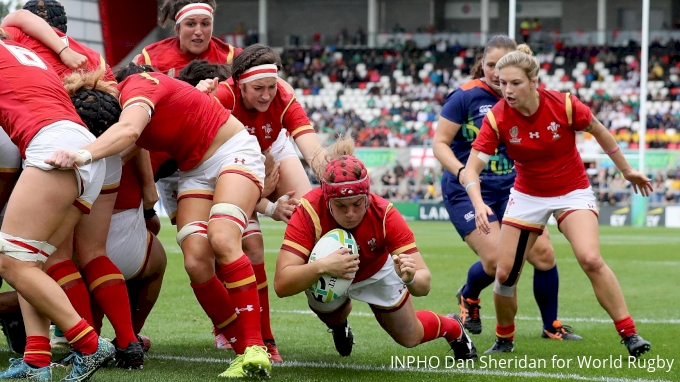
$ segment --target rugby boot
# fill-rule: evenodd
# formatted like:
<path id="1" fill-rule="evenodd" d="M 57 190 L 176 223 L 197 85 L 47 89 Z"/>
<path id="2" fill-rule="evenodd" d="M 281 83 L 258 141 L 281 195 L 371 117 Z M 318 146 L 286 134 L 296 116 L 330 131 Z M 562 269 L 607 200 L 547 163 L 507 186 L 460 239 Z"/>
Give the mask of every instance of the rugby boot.
<path id="1" fill-rule="evenodd" d="M 509 352 L 514 352 L 514 341 L 501 338 L 497 338 L 493 346 L 484 352 L 487 354 L 491 354 Z"/>
<path id="2" fill-rule="evenodd" d="M 460 338 L 453 341 L 449 342 L 449 344 L 454 353 L 455 360 L 460 360 L 477 359 L 477 351 L 475 346 L 469 335 L 467 334 L 460 316 L 454 314 L 452 315 L 446 315 L 457 321 L 460 326 L 461 330 L 461 334 Z"/>
<path id="3" fill-rule="evenodd" d="M 85 355 L 77 351 L 72 351 L 69 360 L 72 365 L 72 367 L 69 373 L 61 382 L 73 382 L 88 381 L 96 371 L 114 357 L 115 353 L 115 347 L 108 341 L 100 337 L 99 337 L 97 350 L 94 354 Z"/>
<path id="4" fill-rule="evenodd" d="M 19 379 L 33 381 L 43 381 L 48 382 L 52 380 L 52 375 L 50 365 L 40 368 L 33 368 L 24 362 L 23 358 L 15 359 L 9 359 L 10 365 L 8 369 L 0 374 L 0 379 Z"/>
<path id="5" fill-rule="evenodd" d="M 546 330 L 544 329 L 540 336 L 543 338 L 549 338 L 555 340 L 582 340 L 582 336 L 575 334 L 570 326 L 564 325 L 558 320 L 554 320 L 552 329 Z"/>
<path id="6" fill-rule="evenodd" d="M 466 298 L 462 295 L 463 285 L 458 291 L 456 297 L 460 312 L 460 318 L 463 323 L 465 328 L 472 334 L 481 334 L 482 330 L 482 323 L 479 311 L 482 307 L 479 305 L 480 299 L 474 300 Z"/>
<path id="7" fill-rule="evenodd" d="M 119 368 L 133 370 L 140 370 L 143 368 L 144 360 L 144 354 L 142 346 L 137 340 L 129 343 L 127 348 L 123 349 L 116 346 L 114 365 Z"/>
<path id="8" fill-rule="evenodd" d="M 243 354 L 237 355 L 235 359 L 231 363 L 227 370 L 222 373 L 218 375 L 218 377 L 225 378 L 244 378 L 248 376 L 243 369 L 243 362 L 244 356 Z"/>
<path id="9" fill-rule="evenodd" d="M 645 340 L 637 334 L 633 334 L 621 340 L 621 343 L 625 345 L 628 351 L 631 356 L 638 357 L 651 349 L 651 343 Z"/>
<path id="10" fill-rule="evenodd" d="M 269 377 L 272 369 L 270 360 L 270 356 L 265 346 L 261 346 L 253 345 L 245 349 L 242 369 L 248 376 L 255 377 Z"/>
<path id="11" fill-rule="evenodd" d="M 273 339 L 271 340 L 264 340 L 265 345 L 267 349 L 267 351 L 270 355 L 270 358 L 271 362 L 278 363 L 282 363 L 283 361 L 282 357 L 281 356 L 276 345 L 275 341 Z"/>
<path id="12" fill-rule="evenodd" d="M 344 324 L 336 327 L 329 327 L 328 332 L 332 333 L 335 347 L 338 352 L 342 357 L 346 357 L 350 355 L 354 344 L 354 337 L 350 327 L 346 321 Z"/>

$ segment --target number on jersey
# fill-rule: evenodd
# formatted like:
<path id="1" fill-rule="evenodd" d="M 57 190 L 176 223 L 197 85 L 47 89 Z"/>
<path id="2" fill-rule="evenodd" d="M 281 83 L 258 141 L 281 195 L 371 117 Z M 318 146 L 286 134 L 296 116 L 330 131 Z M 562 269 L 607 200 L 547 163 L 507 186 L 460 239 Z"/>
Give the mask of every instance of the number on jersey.
<path id="1" fill-rule="evenodd" d="M 47 65 L 41 60 L 37 54 L 30 50 L 26 48 L 19 46 L 14 45 L 0 44 L 3 46 L 19 61 L 19 63 L 25 66 L 31 66 L 40 68 L 47 71 Z"/>

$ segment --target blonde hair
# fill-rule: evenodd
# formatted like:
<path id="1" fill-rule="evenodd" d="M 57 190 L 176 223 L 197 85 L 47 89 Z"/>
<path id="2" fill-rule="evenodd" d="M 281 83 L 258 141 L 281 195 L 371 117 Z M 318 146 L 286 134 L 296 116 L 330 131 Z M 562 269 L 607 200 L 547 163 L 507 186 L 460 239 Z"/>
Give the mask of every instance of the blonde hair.
<path id="1" fill-rule="evenodd" d="M 118 98 L 119 92 L 112 84 L 101 79 L 105 73 L 105 69 L 101 68 L 96 71 L 86 72 L 76 71 L 67 76 L 62 79 L 65 88 L 70 97 L 74 96 L 84 89 L 100 91 L 111 95 Z"/>
<path id="2" fill-rule="evenodd" d="M 496 64 L 496 68 L 500 70 L 506 67 L 516 67 L 522 69 L 530 80 L 537 79 L 540 65 L 530 48 L 527 44 L 520 44 L 516 51 L 510 52 L 503 56 Z"/>
<path id="3" fill-rule="evenodd" d="M 317 179 L 321 181 L 327 165 L 331 160 L 339 158 L 344 155 L 348 155 L 353 156 L 355 148 L 355 141 L 350 135 L 340 135 L 336 142 L 335 142 L 325 150 L 325 155 L 321 155 L 317 152 L 314 153 L 314 158 L 320 158 L 312 161 L 314 162 L 309 164 Z M 321 147 L 320 150 L 324 150 Z"/>

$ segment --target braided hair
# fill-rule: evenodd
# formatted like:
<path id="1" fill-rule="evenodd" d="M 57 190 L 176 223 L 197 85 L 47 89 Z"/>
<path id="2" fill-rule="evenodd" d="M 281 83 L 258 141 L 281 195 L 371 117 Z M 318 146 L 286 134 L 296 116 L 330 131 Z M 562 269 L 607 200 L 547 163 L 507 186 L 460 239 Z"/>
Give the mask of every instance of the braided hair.
<path id="1" fill-rule="evenodd" d="M 280 71 L 282 66 L 280 56 L 271 47 L 261 44 L 254 44 L 245 48 L 239 55 L 235 57 L 232 63 L 232 75 L 237 82 L 239 77 L 247 70 L 254 66 L 268 64 L 275 64 Z"/>
<path id="2" fill-rule="evenodd" d="M 208 79 L 218 78 L 220 82 L 228 79 L 231 75 L 231 66 L 226 64 L 213 64 L 205 60 L 192 60 L 186 67 L 181 70 L 177 79 L 188 83 L 195 87 L 201 80 Z"/>
<path id="3" fill-rule="evenodd" d="M 168 20 L 174 21 L 176 15 L 179 10 L 188 4 L 197 3 L 201 4 L 201 3 L 209 5 L 213 10 L 217 10 L 217 5 L 215 0 L 165 0 L 160 8 L 159 13 L 158 25 L 162 27 L 165 25 Z"/>
<path id="4" fill-rule="evenodd" d="M 118 99 L 118 92 L 116 88 L 110 84 L 100 80 L 104 72 L 102 69 L 95 72 L 75 72 L 63 79 L 65 89 L 69 95 L 78 114 L 94 136 L 98 137 L 102 134 L 110 127 L 117 122 L 121 113 L 121 108 Z"/>
<path id="5" fill-rule="evenodd" d="M 29 0 L 24 4 L 23 9 L 27 10 L 43 19 L 52 27 L 57 29 L 66 35 L 67 29 L 67 16 L 63 5 L 58 0 Z"/>
<path id="6" fill-rule="evenodd" d="M 135 74 L 153 72 L 158 71 L 150 65 L 139 65 L 132 62 L 125 66 L 124 66 L 115 71 L 114 74 L 116 81 L 119 83 L 126 79 L 128 77 Z"/>

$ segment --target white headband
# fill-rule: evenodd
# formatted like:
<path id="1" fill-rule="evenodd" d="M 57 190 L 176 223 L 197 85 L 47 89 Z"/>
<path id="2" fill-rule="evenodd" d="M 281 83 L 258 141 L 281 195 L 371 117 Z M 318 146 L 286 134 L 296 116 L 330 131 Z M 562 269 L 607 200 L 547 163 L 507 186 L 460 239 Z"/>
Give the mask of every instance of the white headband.
<path id="1" fill-rule="evenodd" d="M 260 79 L 269 77 L 278 78 L 278 67 L 274 64 L 264 64 L 252 67 L 242 73 L 238 78 L 238 82 L 243 84 L 254 81 Z"/>
<path id="2" fill-rule="evenodd" d="M 176 25 L 181 23 L 185 19 L 190 16 L 197 15 L 203 15 L 210 16 L 212 20 L 213 10 L 211 6 L 207 4 L 203 3 L 192 3 L 183 7 L 179 10 L 175 16 Z"/>

